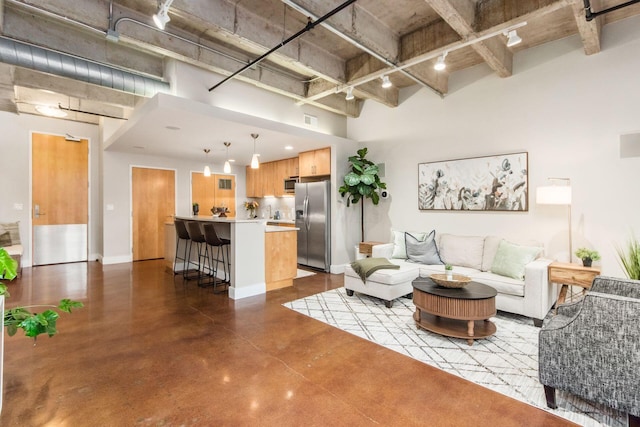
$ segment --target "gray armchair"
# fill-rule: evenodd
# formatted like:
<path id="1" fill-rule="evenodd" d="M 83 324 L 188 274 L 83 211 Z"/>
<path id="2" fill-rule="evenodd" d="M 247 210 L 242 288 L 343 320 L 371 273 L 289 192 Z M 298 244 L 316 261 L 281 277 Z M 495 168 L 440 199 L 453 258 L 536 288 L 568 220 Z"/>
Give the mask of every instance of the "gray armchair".
<path id="1" fill-rule="evenodd" d="M 550 408 L 556 408 L 555 389 L 566 391 L 590 401 L 600 403 L 629 414 L 629 426 L 640 426 L 640 281 L 599 276 L 594 280 L 591 290 L 579 302 L 559 306 L 557 314 L 545 322 L 539 334 L 539 378 L 544 387 L 547 403 Z"/>

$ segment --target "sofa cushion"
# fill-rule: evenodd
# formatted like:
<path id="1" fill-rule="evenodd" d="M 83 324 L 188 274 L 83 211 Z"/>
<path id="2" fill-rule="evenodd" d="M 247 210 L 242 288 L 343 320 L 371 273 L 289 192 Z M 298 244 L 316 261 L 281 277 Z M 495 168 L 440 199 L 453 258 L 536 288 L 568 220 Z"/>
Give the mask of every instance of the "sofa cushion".
<path id="1" fill-rule="evenodd" d="M 491 268 L 491 272 L 497 274 L 520 280 L 524 280 L 525 265 L 537 258 L 543 248 L 538 247 L 521 246 L 503 240 L 500 243 Z"/>
<path id="2" fill-rule="evenodd" d="M 524 281 L 488 272 L 481 272 L 473 276 L 473 281 L 491 286 L 500 294 L 505 294 L 523 297 L 524 295 Z"/>
<path id="3" fill-rule="evenodd" d="M 11 237 L 9 231 L 5 231 L 4 233 L 0 233 L 0 247 L 7 247 L 12 245 L 11 241 Z"/>
<path id="4" fill-rule="evenodd" d="M 483 255 L 482 266 L 482 271 L 490 271 L 497 251 L 500 243 L 504 239 L 500 237 L 496 236 L 486 236 L 484 243 Z"/>
<path id="5" fill-rule="evenodd" d="M 417 265 L 403 262 L 395 263 L 394 264 L 399 265 L 401 269 L 391 270 L 379 270 L 370 275 L 365 283 L 371 282 L 375 282 L 388 285 L 395 285 L 414 280 L 419 274 L 419 270 Z M 345 270 L 345 276 L 357 278 L 360 282 L 360 278 L 350 265 L 346 265 Z"/>
<path id="6" fill-rule="evenodd" d="M 439 255 L 435 240 L 435 230 L 434 230 L 426 236 L 422 242 L 410 233 L 405 233 L 406 250 L 408 261 L 411 262 L 423 264 L 443 264 Z"/>
<path id="7" fill-rule="evenodd" d="M 13 245 L 4 248 L 10 256 L 21 256 L 23 253 L 23 246 L 21 245 Z"/>
<path id="8" fill-rule="evenodd" d="M 456 266 L 474 268 L 472 269 L 481 270 L 482 266 L 484 242 L 485 238 L 480 236 L 461 236 L 449 234 L 442 234 L 440 240 L 439 249 L 440 253 L 440 257 L 444 263 Z"/>
<path id="9" fill-rule="evenodd" d="M 420 265 L 420 275 L 424 277 L 428 277 L 432 274 L 441 274 L 445 273 L 444 265 Z M 453 270 L 454 274 L 459 274 L 467 276 L 472 278 L 480 272 L 480 270 L 467 267 L 453 266 Z"/>
<path id="10" fill-rule="evenodd" d="M 396 259 L 407 259 L 406 246 L 405 239 L 406 241 L 405 232 L 403 231 L 392 230 L 394 247 L 393 248 L 393 252 L 391 258 Z M 418 240 L 422 242 L 429 233 L 423 232 L 409 232 Z"/>
<path id="11" fill-rule="evenodd" d="M 0 234 L 3 234 L 8 231 L 11 239 L 11 245 L 20 245 L 21 243 L 20 239 L 19 226 L 19 222 L 14 222 L 12 223 L 0 223 Z"/>

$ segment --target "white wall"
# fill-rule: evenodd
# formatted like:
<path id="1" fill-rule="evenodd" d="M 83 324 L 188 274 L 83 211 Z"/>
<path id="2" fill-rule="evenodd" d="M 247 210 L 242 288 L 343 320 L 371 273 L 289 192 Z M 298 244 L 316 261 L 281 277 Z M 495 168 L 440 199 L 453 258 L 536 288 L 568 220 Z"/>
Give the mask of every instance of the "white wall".
<path id="1" fill-rule="evenodd" d="M 223 76 L 191 65 L 174 60 L 168 60 L 166 70 L 171 82 L 172 93 L 178 96 L 226 109 L 294 126 L 308 129 L 318 132 L 341 137 L 346 137 L 346 117 L 309 105 L 298 106 L 293 99 L 257 87 L 251 84 L 234 79 L 229 80 L 211 92 L 208 88 L 221 81 Z M 318 118 L 318 127 L 312 127 L 304 124 L 304 113 L 312 115 Z"/>
<path id="2" fill-rule="evenodd" d="M 203 171 L 204 163 L 192 162 L 146 155 L 134 155 L 109 151 L 102 152 L 104 172 L 103 204 L 104 226 L 104 257 L 102 261 L 106 264 L 132 261 L 131 242 L 131 180 L 130 175 L 131 167 L 140 167 L 170 169 L 176 170 L 176 216 L 191 216 L 191 171 Z M 246 187 L 244 167 L 232 166 L 231 174 L 236 176 L 236 210 L 241 214 L 244 210 L 242 204 L 245 199 Z M 210 164 L 212 173 L 223 173 L 223 164 Z M 108 205 L 113 206 L 113 210 L 107 210 Z"/>
<path id="3" fill-rule="evenodd" d="M 588 246 L 601 251 L 603 274 L 622 276 L 615 252 L 615 245 L 625 243 L 632 230 L 640 234 L 640 199 L 637 195 L 637 184 L 640 180 L 640 158 L 620 158 L 620 134 L 640 131 L 640 16 L 605 27 L 601 53 L 589 56 L 584 55 L 579 37 L 572 37 L 515 54 L 513 76 L 502 80 L 483 66 L 452 74 L 450 81 L 450 93 L 443 100 L 424 89 L 409 88 L 401 91 L 401 106 L 395 110 L 368 101 L 359 119 L 348 119 L 348 137 L 369 148 L 369 158 L 376 163 L 385 162 L 386 179 L 391 196 L 377 207 L 366 210 L 366 240 L 390 240 L 390 227 L 402 230 L 432 230 L 474 235 L 495 234 L 516 240 L 534 239 L 543 242 L 549 256 L 566 257 L 568 250 L 568 222 L 566 207 L 535 205 L 535 187 L 548 184 L 547 177 L 570 177 L 573 189 L 573 248 Z M 419 211 L 417 205 L 418 163 L 516 152 L 527 151 L 529 155 L 529 211 L 524 213 L 505 212 L 501 213 L 429 211 Z"/>
<path id="4" fill-rule="evenodd" d="M 90 140 L 90 157 L 89 161 L 91 190 L 90 195 L 89 259 L 96 259 L 102 251 L 102 225 L 100 215 L 99 187 L 100 183 L 100 143 L 98 126 L 25 114 L 19 115 L 0 111 L 0 180 L 2 184 L 0 207 L 0 222 L 9 222 L 20 221 L 21 242 L 24 248 L 23 266 L 31 266 L 31 132 L 61 135 L 69 134 Z M 15 209 L 16 204 L 22 205 L 22 210 Z"/>

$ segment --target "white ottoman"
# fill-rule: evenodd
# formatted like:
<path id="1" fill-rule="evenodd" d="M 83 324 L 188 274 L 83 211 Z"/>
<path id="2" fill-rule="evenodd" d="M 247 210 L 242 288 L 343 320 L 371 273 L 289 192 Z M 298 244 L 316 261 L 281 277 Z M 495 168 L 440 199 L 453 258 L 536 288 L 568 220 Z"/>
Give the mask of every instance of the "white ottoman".
<path id="1" fill-rule="evenodd" d="M 385 304 L 388 308 L 392 308 L 393 300 L 399 297 L 413 293 L 412 281 L 419 276 L 419 266 L 402 264 L 399 269 L 381 269 L 376 271 L 368 277 L 365 283 L 349 264 L 345 266 L 344 281 L 344 286 L 347 292 L 347 295 L 352 296 L 354 291 L 379 298 L 385 300 Z"/>

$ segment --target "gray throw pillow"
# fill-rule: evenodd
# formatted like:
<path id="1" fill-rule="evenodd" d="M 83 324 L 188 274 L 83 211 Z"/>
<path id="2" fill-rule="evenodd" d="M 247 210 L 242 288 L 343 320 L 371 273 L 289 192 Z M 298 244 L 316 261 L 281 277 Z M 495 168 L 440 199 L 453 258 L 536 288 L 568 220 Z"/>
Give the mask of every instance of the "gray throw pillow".
<path id="1" fill-rule="evenodd" d="M 12 246 L 12 243 L 10 234 L 7 230 L 7 232 L 1 233 L 0 236 L 0 247 L 5 247 Z"/>
<path id="2" fill-rule="evenodd" d="M 409 233 L 405 233 L 405 241 L 407 256 L 409 262 L 419 263 L 429 265 L 442 265 L 443 263 L 439 255 L 435 240 L 435 230 L 434 230 L 426 236 L 424 240 L 420 240 Z"/>

